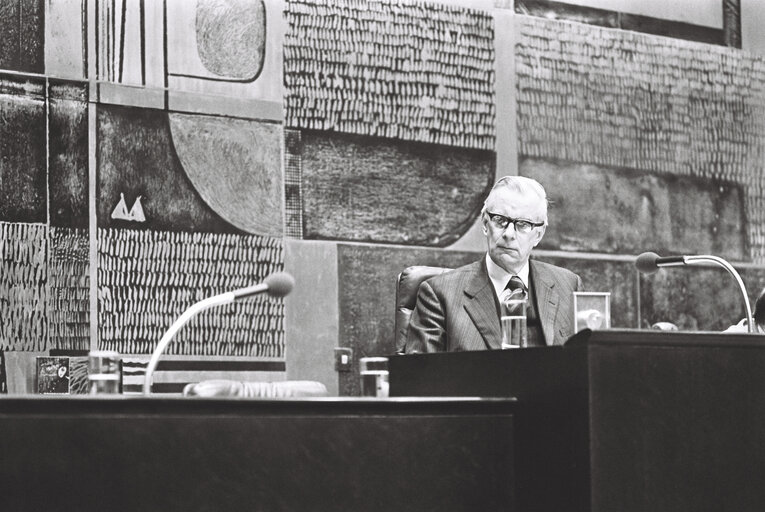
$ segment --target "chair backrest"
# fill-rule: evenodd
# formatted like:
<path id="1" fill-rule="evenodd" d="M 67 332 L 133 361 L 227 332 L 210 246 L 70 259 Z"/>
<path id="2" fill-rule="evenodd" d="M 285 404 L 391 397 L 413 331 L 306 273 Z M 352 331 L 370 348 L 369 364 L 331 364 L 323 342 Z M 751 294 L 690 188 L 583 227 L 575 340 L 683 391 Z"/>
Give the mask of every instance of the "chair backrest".
<path id="1" fill-rule="evenodd" d="M 407 333 L 410 320 L 413 311 L 416 304 L 417 294 L 420 284 L 429 278 L 443 273 L 452 270 L 451 268 L 424 266 L 410 266 L 403 270 L 397 277 L 396 296 L 395 327 L 396 353 L 404 353 L 407 337 Z"/>

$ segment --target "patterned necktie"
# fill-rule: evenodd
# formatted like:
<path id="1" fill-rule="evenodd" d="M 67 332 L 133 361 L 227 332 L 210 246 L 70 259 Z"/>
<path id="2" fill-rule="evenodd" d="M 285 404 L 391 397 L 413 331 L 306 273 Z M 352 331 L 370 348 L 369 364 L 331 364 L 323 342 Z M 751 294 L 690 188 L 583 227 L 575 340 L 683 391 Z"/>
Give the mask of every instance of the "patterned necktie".
<path id="1" fill-rule="evenodd" d="M 520 277 L 513 275 L 511 278 L 505 288 L 505 290 L 501 296 L 503 301 L 507 301 L 513 299 L 526 299 L 527 297 L 526 289 Z M 521 312 L 509 311 L 510 314 L 518 314 Z"/>
<path id="2" fill-rule="evenodd" d="M 526 295 L 526 290 L 521 278 L 514 274 L 509 281 L 505 289 L 510 291 L 508 298 L 524 298 Z"/>

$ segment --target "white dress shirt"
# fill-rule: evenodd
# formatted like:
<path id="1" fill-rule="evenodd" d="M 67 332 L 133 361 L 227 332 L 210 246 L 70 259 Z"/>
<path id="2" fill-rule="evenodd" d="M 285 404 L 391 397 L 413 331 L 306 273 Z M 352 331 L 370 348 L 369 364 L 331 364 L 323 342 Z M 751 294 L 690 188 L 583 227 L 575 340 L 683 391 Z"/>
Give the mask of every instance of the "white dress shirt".
<path id="1" fill-rule="evenodd" d="M 529 264 L 527 260 L 518 274 L 513 274 L 508 272 L 497 264 L 496 265 L 487 252 L 486 257 L 486 262 L 488 273 L 494 288 L 498 300 L 511 278 L 516 275 L 521 279 L 527 290 L 529 287 Z"/>

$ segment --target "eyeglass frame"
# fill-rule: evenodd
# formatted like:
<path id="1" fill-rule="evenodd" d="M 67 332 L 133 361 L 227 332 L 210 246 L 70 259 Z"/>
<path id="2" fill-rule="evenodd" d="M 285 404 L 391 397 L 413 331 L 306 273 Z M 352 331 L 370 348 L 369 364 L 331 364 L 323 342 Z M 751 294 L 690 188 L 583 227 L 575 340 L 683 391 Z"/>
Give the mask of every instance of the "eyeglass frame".
<path id="1" fill-rule="evenodd" d="M 536 228 L 544 226 L 547 223 L 543 222 L 538 223 L 525 219 L 516 219 L 499 214 L 487 211 L 485 211 L 489 221 L 498 229 L 500 229 L 504 232 L 508 228 L 510 224 L 513 224 L 516 233 L 525 234 L 529 234 Z M 518 223 L 524 223 L 530 226 L 527 231 L 518 228 Z M 494 219 L 496 217 L 501 218 L 505 223 L 504 227 L 496 223 Z"/>

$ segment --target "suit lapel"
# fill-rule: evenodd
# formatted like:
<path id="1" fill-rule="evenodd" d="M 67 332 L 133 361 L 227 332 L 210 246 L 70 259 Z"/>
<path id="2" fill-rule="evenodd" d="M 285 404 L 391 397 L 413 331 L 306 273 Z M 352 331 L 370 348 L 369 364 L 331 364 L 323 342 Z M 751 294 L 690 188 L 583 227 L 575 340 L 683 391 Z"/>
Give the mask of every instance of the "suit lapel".
<path id="1" fill-rule="evenodd" d="M 465 309 L 488 347 L 494 349 L 501 349 L 501 335 L 494 290 L 485 267 L 485 262 L 481 262 L 479 271 L 475 273 L 465 288 L 465 293 L 469 299 L 465 305 Z M 484 347 L 474 347 L 479 350 Z"/>
<path id="2" fill-rule="evenodd" d="M 539 319 L 544 333 L 545 341 L 548 346 L 554 344 L 556 332 L 555 318 L 558 308 L 558 297 L 554 292 L 555 282 L 531 259 L 530 266 L 531 277 L 536 297 Z"/>

